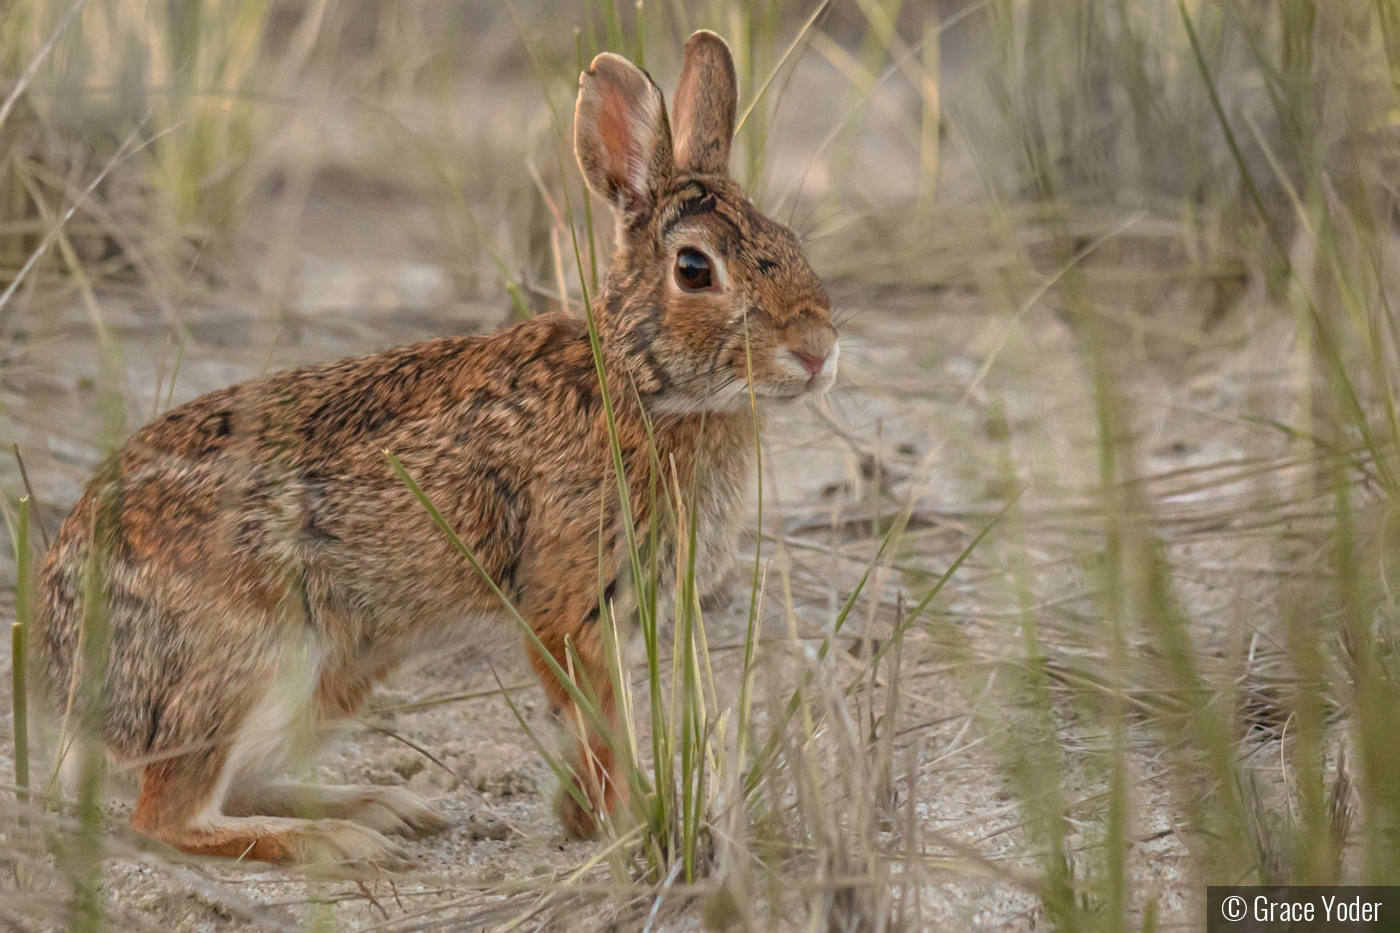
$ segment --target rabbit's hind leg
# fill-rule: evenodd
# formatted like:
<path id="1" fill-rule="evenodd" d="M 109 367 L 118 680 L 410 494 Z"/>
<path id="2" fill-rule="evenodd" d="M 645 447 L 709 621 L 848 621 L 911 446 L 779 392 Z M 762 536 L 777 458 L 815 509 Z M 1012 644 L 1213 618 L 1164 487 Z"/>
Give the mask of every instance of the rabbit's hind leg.
<path id="1" fill-rule="evenodd" d="M 223 810 L 231 816 L 263 816 L 291 818 L 349 820 L 381 833 L 420 838 L 446 829 L 446 821 L 416 795 L 397 787 L 321 785 L 271 779 L 272 769 L 248 769 L 247 776 L 231 785 Z M 388 663 L 367 666 L 355 661 L 348 651 L 328 652 L 309 683 L 314 682 L 307 710 L 314 720 L 312 733 L 322 736 L 358 713 L 371 689 L 391 669 Z M 288 691 L 279 695 L 270 693 L 261 715 L 250 716 L 248 721 L 289 722 L 298 717 L 287 715 Z M 292 701 L 304 691 L 292 690 Z"/>
<path id="2" fill-rule="evenodd" d="M 315 819 L 288 806 L 277 812 L 247 804 L 290 761 L 309 754 L 314 747 L 316 691 L 328 653 L 316 643 L 290 641 L 256 647 L 249 655 L 279 659 L 256 670 L 240 671 L 242 687 L 234 696 L 210 686 L 207 695 L 218 699 L 195 707 L 199 713 L 171 742 L 217 728 L 217 724 L 239 723 L 230 735 L 207 748 L 171 753 L 146 765 L 132 825 L 135 830 L 189 853 L 278 863 L 367 864 L 386 866 L 405 863 L 408 853 L 371 827 L 345 819 Z"/>
<path id="3" fill-rule="evenodd" d="M 269 782 L 233 792 L 223 810 L 230 816 L 265 816 L 289 818 L 349 820 L 384 834 L 395 834 L 411 838 L 421 838 L 444 830 L 448 824 L 432 807 L 414 794 L 397 787 L 322 785 L 287 782 Z"/>
<path id="4" fill-rule="evenodd" d="M 375 830 L 347 820 L 315 820 L 269 816 L 233 816 L 226 814 L 217 798 L 228 755 L 223 748 L 165 759 L 144 767 L 141 792 L 130 823 L 136 831 L 187 853 L 275 863 L 393 867 L 409 863 L 408 852 Z"/>

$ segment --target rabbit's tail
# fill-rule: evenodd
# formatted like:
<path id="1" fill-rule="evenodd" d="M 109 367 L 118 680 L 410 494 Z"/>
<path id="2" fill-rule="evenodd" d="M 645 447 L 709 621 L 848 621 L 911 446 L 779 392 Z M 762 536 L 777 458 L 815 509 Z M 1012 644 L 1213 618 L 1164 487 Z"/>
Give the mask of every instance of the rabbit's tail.
<path id="1" fill-rule="evenodd" d="M 35 591 L 38 595 L 28 640 L 31 656 L 38 662 L 33 668 L 36 691 L 45 692 L 61 712 L 72 714 L 83 699 L 76 688 L 81 682 L 83 667 L 83 630 L 82 595 L 84 587 L 83 570 L 88 563 L 89 539 L 83 532 L 91 524 L 92 498 L 85 494 L 61 529 L 59 536 L 41 562 Z"/>

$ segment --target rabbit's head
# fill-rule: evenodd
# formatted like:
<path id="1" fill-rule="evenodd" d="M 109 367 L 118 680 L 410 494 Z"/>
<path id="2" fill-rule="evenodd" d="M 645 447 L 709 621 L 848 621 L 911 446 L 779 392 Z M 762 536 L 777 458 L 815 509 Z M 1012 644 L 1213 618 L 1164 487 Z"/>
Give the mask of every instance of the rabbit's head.
<path id="1" fill-rule="evenodd" d="M 575 151 L 590 188 L 611 203 L 617 215 L 617 247 L 597 318 L 602 339 L 630 360 L 631 376 L 656 412 L 733 411 L 749 405 L 748 372 L 752 370 L 754 395 L 766 399 L 791 399 L 826 391 L 835 380 L 838 347 L 827 296 L 791 230 L 759 213 L 727 171 L 737 103 L 736 77 L 728 45 L 716 34 L 702 30 L 689 39 L 674 104 L 674 136 L 660 91 L 645 73 L 618 55 L 601 53 L 582 76 L 575 123 Z"/>

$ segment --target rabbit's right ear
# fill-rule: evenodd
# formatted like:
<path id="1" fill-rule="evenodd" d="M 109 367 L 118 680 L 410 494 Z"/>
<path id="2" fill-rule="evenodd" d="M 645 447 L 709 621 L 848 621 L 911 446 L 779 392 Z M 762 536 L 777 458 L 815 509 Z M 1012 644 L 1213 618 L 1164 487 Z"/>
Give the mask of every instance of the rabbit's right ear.
<path id="1" fill-rule="evenodd" d="M 675 119 L 674 137 L 675 159 L 680 171 L 713 175 L 727 175 L 731 143 L 734 134 L 737 104 L 737 81 L 730 48 L 720 36 L 706 29 L 693 34 L 686 45 L 682 72 L 673 102 Z"/>
<path id="2" fill-rule="evenodd" d="M 581 74 L 575 124 L 575 148 L 580 167 L 590 187 L 624 214 L 644 213 L 655 201 L 655 195 L 669 183 L 674 172 L 670 135 L 662 95 L 647 75 L 630 62 L 614 53 L 602 53 L 593 60 L 588 71 Z"/>

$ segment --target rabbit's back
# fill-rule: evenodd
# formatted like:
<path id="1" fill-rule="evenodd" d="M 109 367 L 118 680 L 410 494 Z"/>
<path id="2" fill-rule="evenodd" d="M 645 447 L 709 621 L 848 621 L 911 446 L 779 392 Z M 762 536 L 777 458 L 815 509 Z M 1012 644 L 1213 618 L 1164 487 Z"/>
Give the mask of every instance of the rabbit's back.
<path id="1" fill-rule="evenodd" d="M 493 337 L 450 338 L 283 374 L 214 392 L 173 410 L 134 434 L 92 481 L 44 562 L 35 640 L 58 698 L 68 695 L 86 591 L 100 579 L 111 640 L 106 695 L 108 741 L 124 754 L 141 756 L 218 727 L 230 702 L 249 704 L 236 685 L 263 683 L 266 666 L 278 664 L 289 639 L 309 640 L 326 670 L 332 704 L 351 706 L 375 678 L 423 648 L 448 640 L 463 644 L 502 628 L 499 602 L 439 531 L 387 462 L 386 449 L 397 455 L 495 580 L 513 596 L 525 577 L 547 581 L 551 564 L 596 560 L 598 554 L 560 553 L 557 541 L 598 541 L 599 493 L 611 459 L 591 349 L 582 322 L 559 316 L 544 316 Z M 617 405 L 618 428 L 628 459 L 645 463 L 649 435 L 634 406 Z M 93 540 L 102 541 L 97 576 L 87 573 Z M 185 723 L 166 719 L 176 708 L 205 721 Z"/>

